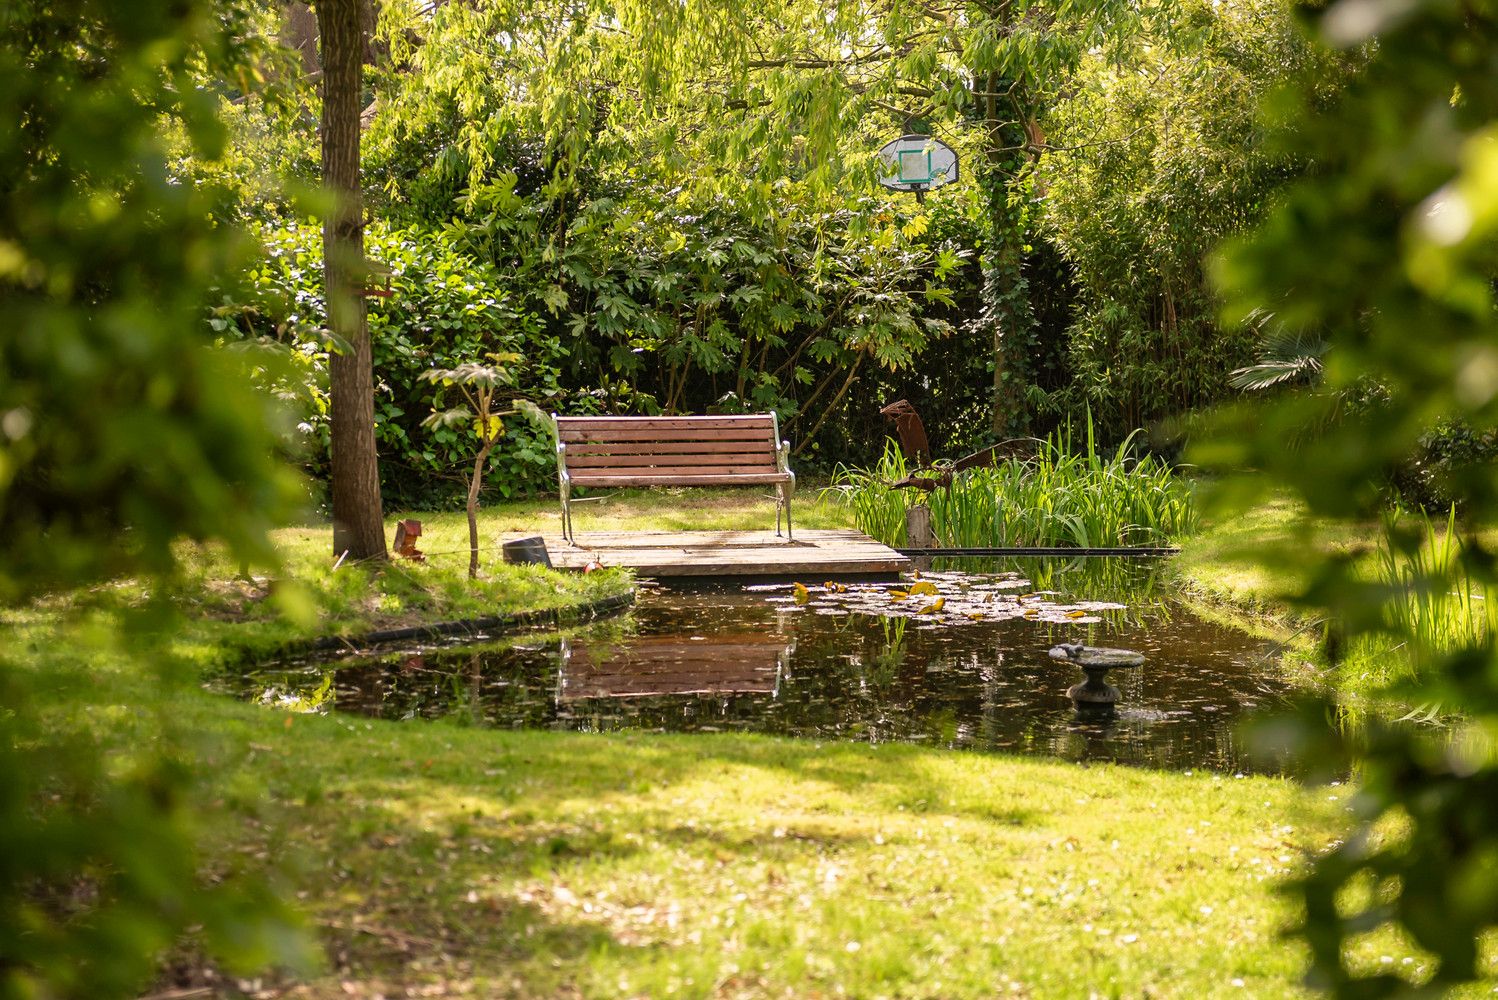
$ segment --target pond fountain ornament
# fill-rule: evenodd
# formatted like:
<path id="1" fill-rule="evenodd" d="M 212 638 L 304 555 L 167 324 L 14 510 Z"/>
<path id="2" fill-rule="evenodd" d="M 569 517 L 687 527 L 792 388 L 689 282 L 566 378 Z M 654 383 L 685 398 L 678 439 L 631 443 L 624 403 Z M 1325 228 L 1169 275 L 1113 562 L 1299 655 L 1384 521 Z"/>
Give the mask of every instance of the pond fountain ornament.
<path id="1" fill-rule="evenodd" d="M 1124 649 L 1086 646 L 1082 644 L 1061 644 L 1049 649 L 1049 656 L 1055 660 L 1074 664 L 1082 668 L 1086 679 L 1070 687 L 1066 693 L 1080 709 L 1084 708 L 1109 712 L 1119 699 L 1119 690 L 1105 681 L 1106 675 L 1111 669 L 1140 667 L 1144 660 L 1144 654 Z"/>

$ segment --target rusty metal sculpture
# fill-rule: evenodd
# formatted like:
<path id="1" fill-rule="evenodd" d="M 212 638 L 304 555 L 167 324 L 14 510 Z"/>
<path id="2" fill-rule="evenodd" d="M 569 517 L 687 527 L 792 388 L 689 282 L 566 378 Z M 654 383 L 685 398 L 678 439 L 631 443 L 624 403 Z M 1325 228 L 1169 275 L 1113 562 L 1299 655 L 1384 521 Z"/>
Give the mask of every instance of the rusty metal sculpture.
<path id="1" fill-rule="evenodd" d="M 420 562 L 425 560 L 425 554 L 416 548 L 416 539 L 422 535 L 422 526 L 420 521 L 415 519 L 406 519 L 397 522 L 393 548 L 396 555 L 413 561 Z"/>
<path id="2" fill-rule="evenodd" d="M 957 473 L 974 468 L 992 467 L 1015 451 L 1015 442 L 1006 442 L 975 452 L 953 461 L 933 461 L 929 441 L 919 414 L 911 403 L 903 398 L 883 407 L 879 413 L 895 423 L 902 450 L 908 461 L 914 463 L 915 469 L 902 480 L 889 484 L 891 488 L 911 488 L 930 493 L 940 487 L 948 487 Z"/>

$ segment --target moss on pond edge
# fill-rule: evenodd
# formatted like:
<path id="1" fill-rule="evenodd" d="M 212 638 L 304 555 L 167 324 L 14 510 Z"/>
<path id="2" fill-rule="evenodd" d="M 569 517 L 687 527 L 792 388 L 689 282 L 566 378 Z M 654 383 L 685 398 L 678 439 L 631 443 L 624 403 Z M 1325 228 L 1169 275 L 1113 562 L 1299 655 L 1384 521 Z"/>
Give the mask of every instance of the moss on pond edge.
<path id="1" fill-rule="evenodd" d="M 560 608 L 516 612 L 450 621 L 439 621 L 381 629 L 350 635 L 331 635 L 292 641 L 270 652 L 271 656 L 289 656 L 311 652 L 361 649 L 417 640 L 461 639 L 465 637 L 500 638 L 521 631 L 544 627 L 557 628 L 588 623 L 626 610 L 635 604 L 635 591 L 631 591 Z"/>

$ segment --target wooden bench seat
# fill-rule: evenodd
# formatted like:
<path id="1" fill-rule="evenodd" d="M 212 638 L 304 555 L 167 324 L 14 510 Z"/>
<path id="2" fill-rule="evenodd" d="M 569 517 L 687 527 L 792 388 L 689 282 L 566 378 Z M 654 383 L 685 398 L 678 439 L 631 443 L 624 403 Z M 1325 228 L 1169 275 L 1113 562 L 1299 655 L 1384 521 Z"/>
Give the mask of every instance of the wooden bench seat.
<path id="1" fill-rule="evenodd" d="M 780 513 L 784 509 L 787 540 L 792 537 L 790 502 L 796 480 L 788 465 L 789 443 L 780 440 L 775 413 L 731 416 L 611 417 L 577 417 L 553 415 L 556 431 L 559 481 L 563 511 L 563 536 L 575 544 L 570 507 L 571 490 L 576 487 L 689 486 L 776 485 L 777 537 L 780 533 Z"/>

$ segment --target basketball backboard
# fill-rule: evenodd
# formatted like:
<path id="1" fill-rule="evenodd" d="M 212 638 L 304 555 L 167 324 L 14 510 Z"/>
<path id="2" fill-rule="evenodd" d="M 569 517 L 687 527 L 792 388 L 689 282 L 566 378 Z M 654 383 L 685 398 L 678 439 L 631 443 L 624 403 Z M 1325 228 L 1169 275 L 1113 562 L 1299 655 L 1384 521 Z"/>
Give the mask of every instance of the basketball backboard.
<path id="1" fill-rule="evenodd" d="M 958 179 L 958 156 L 952 148 L 934 137 L 917 133 L 909 133 L 887 143 L 878 153 L 889 171 L 879 182 L 890 189 L 922 193 Z"/>

